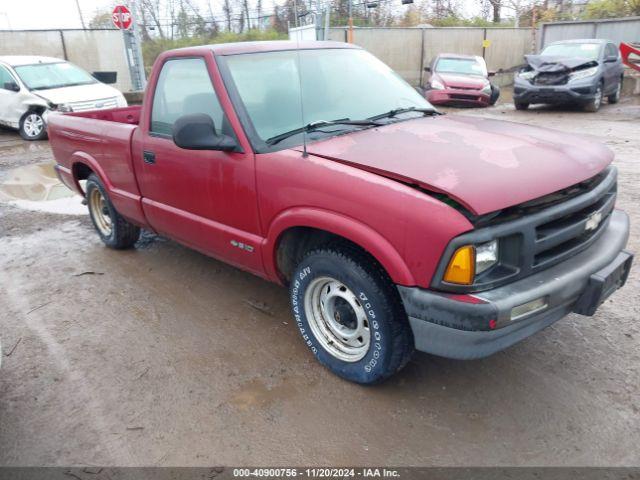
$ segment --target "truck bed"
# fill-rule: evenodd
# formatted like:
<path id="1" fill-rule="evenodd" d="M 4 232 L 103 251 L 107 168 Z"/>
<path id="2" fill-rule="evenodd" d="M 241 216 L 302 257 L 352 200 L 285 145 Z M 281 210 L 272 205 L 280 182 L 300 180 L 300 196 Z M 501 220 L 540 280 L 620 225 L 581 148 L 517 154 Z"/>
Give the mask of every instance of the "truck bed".
<path id="1" fill-rule="evenodd" d="M 133 134 L 138 127 L 141 111 L 141 105 L 119 108 L 84 112 L 58 113 L 50 114 L 48 120 L 48 133 L 52 150 L 58 164 L 57 168 L 63 181 L 79 193 L 83 194 L 81 187 L 74 179 L 72 172 L 81 162 L 88 165 L 102 180 L 116 209 L 124 215 L 141 223 L 145 223 L 140 204 L 140 194 L 135 178 L 134 165 L 131 146 Z"/>

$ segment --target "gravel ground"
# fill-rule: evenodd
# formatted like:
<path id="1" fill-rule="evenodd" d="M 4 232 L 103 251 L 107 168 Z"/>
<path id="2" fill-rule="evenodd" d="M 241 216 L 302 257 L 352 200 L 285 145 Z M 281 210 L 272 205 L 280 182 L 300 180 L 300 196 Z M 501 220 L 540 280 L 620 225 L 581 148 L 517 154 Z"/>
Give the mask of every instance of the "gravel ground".
<path id="1" fill-rule="evenodd" d="M 363 387 L 342 381 L 317 364 L 305 347 L 289 314 L 286 290 L 166 240 L 146 234 L 136 251 L 117 252 L 103 248 L 87 217 L 35 212 L 0 203 L 0 334 L 3 350 L 0 378 L 0 465 L 301 465 L 599 465 L 640 465 L 640 420 L 640 268 L 633 269 L 626 288 L 607 301 L 593 318 L 571 315 L 526 341 L 484 360 L 464 362 L 417 354 L 405 370 L 381 386 Z M 620 175 L 618 206 L 629 213 L 633 224 L 629 249 L 638 253 L 640 218 L 640 105 L 637 99 L 606 106 L 597 114 L 546 108 L 517 113 L 509 103 L 482 110 L 450 111 L 454 114 L 489 116 L 580 133 L 607 143 L 615 152 Z M 14 167 L 53 160 L 47 142 L 25 143 L 13 132 L 0 130 L 0 183 Z"/>

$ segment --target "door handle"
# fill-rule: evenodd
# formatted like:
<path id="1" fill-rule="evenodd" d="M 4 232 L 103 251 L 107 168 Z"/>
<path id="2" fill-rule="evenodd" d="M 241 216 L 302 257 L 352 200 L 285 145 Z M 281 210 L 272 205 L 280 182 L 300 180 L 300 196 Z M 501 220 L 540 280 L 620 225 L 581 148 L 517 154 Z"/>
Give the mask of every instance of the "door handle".
<path id="1" fill-rule="evenodd" d="M 155 153 L 151 151 L 143 151 L 143 159 L 146 164 L 155 164 Z"/>

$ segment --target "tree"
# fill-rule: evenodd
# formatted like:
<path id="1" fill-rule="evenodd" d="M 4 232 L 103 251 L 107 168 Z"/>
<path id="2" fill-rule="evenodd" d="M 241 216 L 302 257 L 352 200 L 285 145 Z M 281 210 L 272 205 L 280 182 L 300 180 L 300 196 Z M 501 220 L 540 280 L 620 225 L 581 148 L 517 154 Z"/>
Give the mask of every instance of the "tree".
<path id="1" fill-rule="evenodd" d="M 223 11 L 225 16 L 226 26 L 226 30 L 229 32 L 233 31 L 232 30 L 232 17 L 233 11 L 232 6 L 230 0 L 223 0 Z"/>
<path id="2" fill-rule="evenodd" d="M 501 19 L 501 14 L 502 0 L 488 0 L 492 8 L 493 12 L 493 23 L 500 23 Z"/>
<path id="3" fill-rule="evenodd" d="M 93 29 L 102 28 L 113 28 L 114 26 L 112 21 L 112 17 L 111 12 L 107 12 L 101 13 L 96 13 L 89 23 L 89 28 L 95 28 Z"/>
<path id="4" fill-rule="evenodd" d="M 640 15 L 640 0 L 594 0 L 587 4 L 586 10 L 583 15 L 583 18 L 589 19 L 606 18 L 611 18 L 631 16 L 636 16 Z"/>

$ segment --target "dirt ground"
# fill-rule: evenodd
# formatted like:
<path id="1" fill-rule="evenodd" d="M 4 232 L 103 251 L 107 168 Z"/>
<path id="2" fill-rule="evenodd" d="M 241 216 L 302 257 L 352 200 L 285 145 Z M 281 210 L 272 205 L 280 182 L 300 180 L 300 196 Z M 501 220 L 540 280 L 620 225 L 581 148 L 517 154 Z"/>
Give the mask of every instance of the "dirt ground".
<path id="1" fill-rule="evenodd" d="M 381 386 L 363 387 L 344 382 L 320 366 L 306 349 L 289 314 L 286 290 L 166 240 L 146 234 L 137 249 L 118 253 L 102 246 L 87 217 L 31 211 L 0 203 L 0 334 L 3 352 L 0 374 L 0 465 L 326 465 L 623 465 L 640 465 L 640 266 L 636 265 L 625 288 L 607 301 L 593 318 L 572 315 L 510 349 L 483 360 L 463 362 L 417 354 L 405 370 Z M 620 174 L 618 206 L 629 213 L 633 224 L 629 250 L 640 251 L 640 102 L 626 99 L 618 105 L 605 105 L 598 114 L 543 108 L 517 113 L 509 103 L 485 110 L 465 110 L 452 113 L 493 117 L 575 132 L 600 140 L 614 150 Z M 25 143 L 13 132 L 0 130 L 0 183 L 18 166 L 53 161 L 47 142 Z"/>

